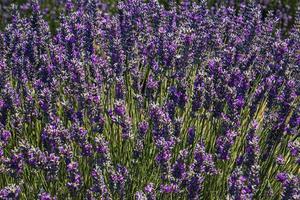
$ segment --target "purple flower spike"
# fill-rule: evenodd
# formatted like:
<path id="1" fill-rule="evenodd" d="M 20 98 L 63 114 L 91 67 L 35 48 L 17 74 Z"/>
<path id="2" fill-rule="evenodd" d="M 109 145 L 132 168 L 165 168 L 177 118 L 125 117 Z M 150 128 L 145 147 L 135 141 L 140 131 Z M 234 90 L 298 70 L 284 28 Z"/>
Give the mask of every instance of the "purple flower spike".
<path id="1" fill-rule="evenodd" d="M 178 186 L 174 184 L 164 184 L 166 185 L 161 185 L 160 188 L 160 192 L 164 194 L 167 194 L 174 193 L 178 192 Z"/>
<path id="2" fill-rule="evenodd" d="M 5 130 L 3 130 L 0 136 L 0 144 L 4 145 L 5 146 L 6 146 L 8 142 L 11 137 L 11 133 L 9 131 Z"/>
<path id="3" fill-rule="evenodd" d="M 154 184 L 152 183 L 150 183 L 146 185 L 144 189 L 144 191 L 146 195 L 148 200 L 156 200 L 156 192 L 154 186 Z"/>
<path id="4" fill-rule="evenodd" d="M 52 197 L 51 194 L 44 192 L 43 192 L 39 194 L 38 195 L 39 200 L 56 200 L 57 198 L 56 197 Z"/>
<path id="5" fill-rule="evenodd" d="M 0 198 L 4 200 L 7 200 L 16 199 L 16 200 L 20 198 L 21 189 L 20 186 L 12 184 L 12 185 L 7 186 L 0 190 Z"/>

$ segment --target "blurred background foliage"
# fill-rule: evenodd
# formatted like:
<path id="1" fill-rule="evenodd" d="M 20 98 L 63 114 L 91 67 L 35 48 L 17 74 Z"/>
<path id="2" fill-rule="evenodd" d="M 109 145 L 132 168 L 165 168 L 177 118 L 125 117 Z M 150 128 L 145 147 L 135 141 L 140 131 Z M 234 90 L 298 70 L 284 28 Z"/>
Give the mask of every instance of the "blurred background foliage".
<path id="1" fill-rule="evenodd" d="M 294 24 L 298 6 L 300 5 L 300 0 L 255 0 L 260 2 L 262 6 L 264 17 L 270 11 L 274 14 L 278 16 L 282 22 L 282 26 L 288 29 Z M 18 5 L 18 9 L 21 15 L 30 15 L 30 0 L 0 0 L 0 30 L 4 28 L 7 23 L 11 20 L 12 15 L 11 8 L 13 4 Z M 61 13 L 67 0 L 38 0 L 40 1 L 43 14 L 50 25 L 51 31 L 54 32 L 58 24 L 58 20 Z M 208 0 L 208 5 L 211 7 L 226 5 L 224 6 L 232 6 L 237 7 L 243 2 L 247 2 L 247 0 Z M 98 0 L 107 4 L 113 13 L 118 0 Z M 175 2 L 168 0 L 158 0 L 161 4 L 168 8 L 170 2 Z M 176 3 L 179 3 L 183 0 L 175 0 Z M 195 2 L 202 0 L 193 0 Z"/>

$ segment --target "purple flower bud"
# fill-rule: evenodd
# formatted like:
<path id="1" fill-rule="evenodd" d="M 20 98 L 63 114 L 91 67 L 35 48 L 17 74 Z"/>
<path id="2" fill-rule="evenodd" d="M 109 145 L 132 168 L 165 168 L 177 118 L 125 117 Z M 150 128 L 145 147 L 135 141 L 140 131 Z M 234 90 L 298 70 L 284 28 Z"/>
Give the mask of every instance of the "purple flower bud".
<path id="1" fill-rule="evenodd" d="M 124 98 L 124 81 L 122 80 L 117 80 L 117 82 L 115 88 L 116 99 L 118 99 L 123 100 Z"/>
<path id="2" fill-rule="evenodd" d="M 150 183 L 146 185 L 144 189 L 145 194 L 147 195 L 147 199 L 151 200 L 155 200 L 156 198 L 156 192 L 154 186 L 154 184 L 152 183 Z"/>
<path id="3" fill-rule="evenodd" d="M 76 162 L 70 162 L 67 166 L 68 178 L 67 187 L 73 192 L 74 192 L 78 191 L 81 187 L 82 183 L 82 179 L 80 174 L 79 173 L 79 164 Z"/>
<path id="4" fill-rule="evenodd" d="M 145 193 L 141 191 L 139 191 L 135 193 L 135 200 L 147 200 L 147 197 Z"/>
<path id="5" fill-rule="evenodd" d="M 123 117 L 126 113 L 126 109 L 124 103 L 121 101 L 117 101 L 114 106 L 114 110 L 115 114 L 121 117 Z"/>
<path id="6" fill-rule="evenodd" d="M 141 122 L 140 122 L 138 126 L 139 130 L 139 134 L 142 136 L 144 136 L 145 135 L 147 131 L 149 126 L 147 121 L 143 121 Z"/>
<path id="7" fill-rule="evenodd" d="M 282 183 L 284 183 L 288 178 L 288 174 L 283 172 L 280 172 L 282 173 L 278 173 L 276 176 L 276 179 Z"/>
<path id="8" fill-rule="evenodd" d="M 44 192 L 40 193 L 38 195 L 39 200 L 56 200 L 57 198 L 56 197 L 52 197 L 51 194 Z"/>
<path id="9" fill-rule="evenodd" d="M 228 130 L 224 136 L 222 135 L 217 138 L 217 154 L 218 158 L 224 160 L 228 160 L 230 155 L 230 149 L 232 145 L 234 142 L 236 135 L 237 135 L 236 132 L 229 130 Z"/>
<path id="10" fill-rule="evenodd" d="M 196 130 L 195 127 L 191 127 L 188 129 L 188 133 L 187 138 L 188 145 L 192 145 L 193 144 L 195 140 L 195 137 L 196 133 L 195 135 Z"/>
<path id="11" fill-rule="evenodd" d="M 188 199 L 194 200 L 199 199 L 200 193 L 203 187 L 204 177 L 203 178 L 200 174 L 196 174 L 189 178 L 189 179 L 187 187 L 188 193 Z"/>
<path id="12" fill-rule="evenodd" d="M 296 140 L 294 142 L 290 142 L 288 143 L 288 147 L 290 151 L 291 155 L 295 157 L 299 155 L 300 149 L 300 142 Z"/>
<path id="13" fill-rule="evenodd" d="M 127 181 L 128 175 L 129 175 L 128 172 L 127 168 L 120 165 L 119 166 L 118 164 L 117 169 L 115 172 L 114 171 L 110 177 L 111 183 L 112 184 L 115 191 L 119 193 L 120 197 L 121 196 L 125 195 L 125 185 Z"/>
<path id="14" fill-rule="evenodd" d="M 178 192 L 179 189 L 177 185 L 170 183 L 172 184 L 165 184 L 160 186 L 160 192 L 166 194 L 174 193 Z"/>
<path id="15" fill-rule="evenodd" d="M 276 160 L 277 164 L 282 165 L 286 164 L 285 163 L 285 160 L 283 156 L 284 155 L 279 155 Z"/>
<path id="16" fill-rule="evenodd" d="M 174 164 L 172 168 L 172 174 L 174 178 L 180 180 L 178 181 L 182 181 L 186 178 L 187 174 L 186 159 L 188 155 L 188 150 L 185 149 L 180 151 L 179 157 Z"/>
<path id="17" fill-rule="evenodd" d="M 7 145 L 8 142 L 11 136 L 11 133 L 9 131 L 5 130 L 3 130 L 0 136 L 1 141 L 0 142 L 2 142 L 4 146 Z"/>
<path id="18" fill-rule="evenodd" d="M 217 174 L 217 170 L 214 163 L 212 155 L 205 152 L 205 147 L 203 143 L 202 142 L 198 144 L 197 143 L 194 153 L 194 161 L 191 166 L 191 170 L 196 173 L 201 173 L 214 175 Z"/>
<path id="19" fill-rule="evenodd" d="M 5 103 L 4 100 L 0 99 L 0 110 L 4 107 Z"/>
<path id="20" fill-rule="evenodd" d="M 156 81 L 151 75 L 148 79 L 147 84 L 147 89 L 151 91 L 153 91 L 157 89 L 159 84 L 158 81 Z"/>
<path id="21" fill-rule="evenodd" d="M 282 183 L 283 187 L 282 195 L 282 199 L 298 199 L 299 195 L 299 188 L 300 180 L 299 176 L 296 176 L 282 172 L 282 173 L 277 174 L 276 179 Z"/>
<path id="22" fill-rule="evenodd" d="M 87 143 L 86 143 L 81 146 L 82 150 L 82 154 L 85 156 L 89 157 L 92 156 L 93 152 L 92 153 L 93 147 L 91 144 Z"/>
<path id="23" fill-rule="evenodd" d="M 46 171 L 47 179 L 51 179 L 49 180 L 56 178 L 58 173 L 59 168 L 59 164 L 60 158 L 53 153 L 50 154 L 50 155 L 45 158 L 47 159 L 44 165 L 44 167 Z"/>
<path id="24" fill-rule="evenodd" d="M 20 197 L 21 189 L 18 185 L 13 184 L 8 186 L 7 186 L 0 190 L 0 198 L 4 200 L 17 199 L 21 198 Z"/>
<path id="25" fill-rule="evenodd" d="M 110 200 L 111 198 L 111 194 L 105 182 L 102 170 L 101 169 L 99 166 L 96 166 L 92 171 L 91 175 L 93 179 L 93 184 L 91 190 L 94 194 L 94 195 L 97 194 L 99 198 L 107 200 Z"/>

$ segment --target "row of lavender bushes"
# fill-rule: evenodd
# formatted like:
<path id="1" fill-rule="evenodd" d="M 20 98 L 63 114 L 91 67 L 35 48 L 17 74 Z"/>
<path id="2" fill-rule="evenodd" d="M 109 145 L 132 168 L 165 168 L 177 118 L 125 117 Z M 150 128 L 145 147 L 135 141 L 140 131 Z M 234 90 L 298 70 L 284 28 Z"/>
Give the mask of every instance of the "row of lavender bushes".
<path id="1" fill-rule="evenodd" d="M 288 31 L 293 25 L 295 21 L 295 17 L 297 14 L 297 6 L 299 6 L 299 0 L 254 0 L 261 6 L 262 12 L 263 17 L 265 17 L 269 11 L 272 11 L 281 21 L 280 25 Z M 39 0 L 42 13 L 44 17 L 48 22 L 50 26 L 50 30 L 52 33 L 56 31 L 57 26 L 59 26 L 58 16 L 60 16 L 60 13 L 64 11 L 64 6 L 68 0 Z M 10 22 L 11 18 L 10 11 L 13 4 L 19 4 L 21 13 L 26 15 L 30 15 L 30 5 L 31 0 L 2 0 L 0 3 L 0 28 L 4 28 L 6 24 Z M 238 9 L 240 4 L 244 4 L 252 1 L 248 0 L 207 0 L 208 6 L 211 9 L 222 6 L 229 6 L 234 7 Z M 112 12 L 116 11 L 115 7 L 118 1 L 116 0 L 101 0 L 106 3 L 106 7 Z M 162 4 L 167 9 L 175 3 L 180 4 L 181 0 L 158 0 L 158 2 Z M 201 2 L 201 0 L 190 0 L 196 2 Z"/>
<path id="2" fill-rule="evenodd" d="M 31 17 L 21 17 L 18 6 L 12 8 L 12 21 L 0 35 L 0 199 L 39 199 L 43 200 L 64 199 L 135 199 L 139 200 L 170 199 L 231 199 L 235 200 L 260 199 L 299 199 L 300 141 L 299 137 L 300 121 L 300 34 L 297 28 L 292 27 L 288 35 L 283 37 L 279 18 L 270 12 L 262 22 L 261 6 L 257 3 L 241 4 L 238 11 L 229 7 L 221 7 L 214 10 L 209 9 L 205 0 L 195 5 L 187 1 L 177 5 L 171 5 L 168 10 L 155 1 L 127 0 L 118 4 L 114 15 L 110 14 L 106 5 L 95 0 L 81 0 L 76 3 L 66 2 L 55 34 L 51 35 L 49 25 L 43 18 L 39 2 L 33 1 L 30 5 Z"/>

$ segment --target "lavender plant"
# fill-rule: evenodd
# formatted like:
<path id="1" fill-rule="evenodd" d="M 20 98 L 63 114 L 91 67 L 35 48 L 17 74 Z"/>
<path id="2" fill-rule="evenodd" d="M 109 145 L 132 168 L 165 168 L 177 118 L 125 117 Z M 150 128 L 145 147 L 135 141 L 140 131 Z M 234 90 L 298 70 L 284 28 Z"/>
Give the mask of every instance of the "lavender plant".
<path id="1" fill-rule="evenodd" d="M 12 21 L 0 35 L 0 199 L 9 199 L 171 199 L 299 199 L 300 123 L 300 32 L 295 25 L 288 35 L 283 34 L 278 17 L 270 13 L 263 19 L 260 4 L 253 2 L 242 4 L 238 9 L 222 6 L 213 10 L 209 8 L 205 0 L 198 4 L 185 1 L 180 4 L 172 4 L 167 10 L 156 1 L 128 0 L 119 3 L 115 14 L 108 13 L 104 5 L 95 0 L 80 0 L 75 3 L 68 0 L 60 17 L 56 34 L 51 35 L 48 23 L 44 20 L 38 0 L 29 4 L 32 15 L 26 18 L 20 15 L 16 6 L 13 10 Z"/>

